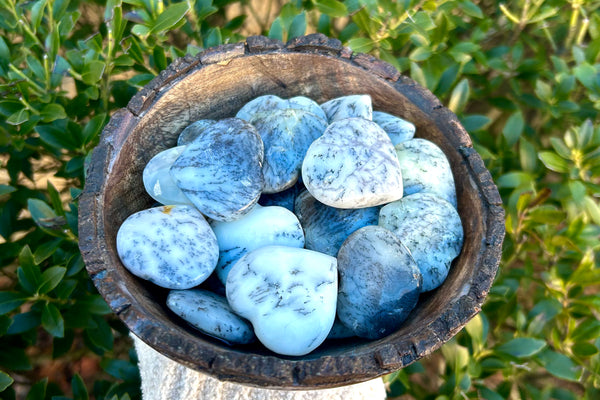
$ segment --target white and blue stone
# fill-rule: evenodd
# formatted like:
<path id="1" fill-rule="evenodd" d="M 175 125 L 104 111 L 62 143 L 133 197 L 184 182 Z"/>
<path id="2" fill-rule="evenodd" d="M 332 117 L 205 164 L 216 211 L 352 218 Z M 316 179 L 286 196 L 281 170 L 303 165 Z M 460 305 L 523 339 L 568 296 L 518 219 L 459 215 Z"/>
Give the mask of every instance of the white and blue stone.
<path id="1" fill-rule="evenodd" d="M 325 120 L 327 120 L 325 113 L 318 103 L 311 99 L 303 96 L 298 96 L 287 99 L 283 99 L 274 95 L 263 95 L 265 96 L 260 96 L 248 102 L 240 109 L 236 115 L 236 117 L 252 122 L 255 116 L 262 113 L 277 110 L 294 109 L 309 112 Z"/>
<path id="2" fill-rule="evenodd" d="M 321 108 L 324 110 L 328 120 L 331 123 L 335 121 L 347 118 L 363 118 L 368 120 L 372 120 L 373 109 L 371 97 L 368 95 L 349 95 L 346 96 L 335 98 L 321 104 Z"/>
<path id="3" fill-rule="evenodd" d="M 305 232 L 305 248 L 333 256 L 337 256 L 339 248 L 349 235 L 360 228 L 369 225 L 377 225 L 380 207 L 372 207 L 357 209 L 342 209 L 330 207 L 316 200 L 308 191 L 304 191 L 298 196 L 295 206 L 295 212 Z"/>
<path id="4" fill-rule="evenodd" d="M 379 339 L 397 330 L 406 319 L 417 303 L 421 291 L 422 277 L 415 261 L 411 256 L 410 252 L 392 232 L 379 226 L 368 226 L 358 230 L 348 237 L 340 249 L 338 255 L 339 287 L 337 313 L 340 321 L 359 337 L 371 339 Z"/>
<path id="5" fill-rule="evenodd" d="M 410 251 L 423 276 L 423 291 L 430 291 L 441 285 L 447 276 L 452 262 L 459 254 L 463 244 L 464 236 L 463 229 L 459 214 L 452 204 L 434 194 L 421 192 L 407 196 L 400 200 L 389 204 L 383 207 L 380 212 L 379 225 L 392 231 Z"/>
<path id="6" fill-rule="evenodd" d="M 179 146 L 186 145 L 191 143 L 206 129 L 216 123 L 216 120 L 206 119 L 202 119 L 197 121 L 196 121 L 188 126 L 182 131 L 178 137 L 177 144 Z"/>
<path id="7" fill-rule="evenodd" d="M 311 194 L 320 202 L 335 208 L 360 208 L 376 206 L 400 199 L 403 194 L 402 175 L 395 149 L 385 131 L 373 122 L 362 118 L 346 118 L 330 124 L 322 136 L 314 141 L 308 149 L 302 167 L 303 182 Z"/>
<path id="8" fill-rule="evenodd" d="M 254 127 L 247 122 L 236 118 L 227 118 L 217 122 L 203 131 L 183 152 L 173 164 L 170 171 L 172 176 L 180 189 L 204 215 L 219 221 L 231 221 L 239 218 L 249 212 L 260 196 L 264 185 L 262 166 L 264 155 L 264 148 L 260 136 Z"/>
<path id="9" fill-rule="evenodd" d="M 255 337 L 252 327 L 249 322 L 235 314 L 224 297 L 203 289 L 190 289 L 186 290 L 171 290 L 168 295 L 166 304 L 170 310 L 183 319 L 192 326 L 207 335 L 224 341 L 230 344 L 247 344 L 255 341 Z"/>
<path id="10" fill-rule="evenodd" d="M 405 196 L 421 192 L 434 194 L 444 199 L 449 202 L 455 207 L 457 206 L 457 199 L 455 185 L 453 176 L 449 161 L 441 149 L 432 142 L 425 139 L 417 138 L 398 144 L 395 148 L 399 160 L 402 173 Z"/>
<path id="11" fill-rule="evenodd" d="M 337 262 L 333 257 L 309 250 L 280 246 L 266 246 L 253 251 L 242 257 L 231 269 L 226 282 L 227 299 L 233 310 L 239 315 L 251 321 L 257 338 L 267 348 L 278 354 L 293 356 L 305 355 L 315 349 L 325 340 L 333 325 L 336 313 L 337 287 Z"/>
<path id="12" fill-rule="evenodd" d="M 177 146 L 163 151 L 155 155 L 146 165 L 142 173 L 143 182 L 146 192 L 154 199 L 158 202 L 165 205 L 172 205 L 193 204 L 179 188 L 173 179 L 170 173 L 170 169 L 175 160 L 179 157 L 184 150 L 186 146 Z"/>
<path id="13" fill-rule="evenodd" d="M 380 126 L 389 136 L 394 146 L 408 140 L 413 139 L 416 129 L 415 125 L 410 122 L 403 119 L 387 113 L 379 111 L 373 111 L 372 120 Z"/>
<path id="14" fill-rule="evenodd" d="M 297 181 L 300 174 L 301 166 L 307 150 L 313 141 L 322 135 L 327 127 L 326 121 L 312 113 L 296 109 L 277 109 L 257 114 L 253 117 L 252 123 L 256 128 L 260 135 L 264 144 L 264 161 L 263 166 L 264 186 L 263 193 L 274 193 L 282 191 L 294 185 Z"/>
<path id="15" fill-rule="evenodd" d="M 269 245 L 277 245 L 300 248 L 304 247 L 304 233 L 299 221 L 295 214 L 283 207 L 275 206 L 263 207 L 256 204 L 250 212 L 237 220 L 229 222 L 214 221 L 210 223 L 217 238 L 220 253 L 216 271 L 221 282 L 225 283 L 229 272 L 238 259 L 250 251 Z"/>
<path id="16" fill-rule="evenodd" d="M 124 266 L 132 273 L 159 286 L 171 289 L 187 289 L 197 286 L 209 277 L 217 265 L 219 250 L 217 240 L 211 228 L 200 212 L 192 206 L 177 205 L 173 206 L 161 206 L 140 211 L 128 217 L 119 228 L 116 240 L 117 252 Z"/>
<path id="17" fill-rule="evenodd" d="M 265 206 L 278 206 L 283 207 L 293 212 L 294 212 L 294 208 L 296 199 L 300 191 L 304 190 L 303 185 L 298 182 L 295 185 L 281 192 L 275 193 L 263 193 L 259 199 L 258 204 Z"/>

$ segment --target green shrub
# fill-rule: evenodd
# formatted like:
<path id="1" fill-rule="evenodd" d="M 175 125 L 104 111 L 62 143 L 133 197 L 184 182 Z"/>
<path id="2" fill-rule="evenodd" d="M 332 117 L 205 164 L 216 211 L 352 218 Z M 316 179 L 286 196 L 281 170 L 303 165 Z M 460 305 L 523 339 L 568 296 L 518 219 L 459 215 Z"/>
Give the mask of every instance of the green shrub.
<path id="1" fill-rule="evenodd" d="M 245 35 L 262 33 L 282 40 L 317 31 L 341 40 L 356 51 L 373 53 L 428 88 L 459 116 L 500 189 L 507 214 L 507 232 L 500 271 L 482 311 L 462 332 L 430 357 L 386 377 L 390 397 L 434 399 L 476 398 L 589 399 L 600 398 L 600 299 L 598 295 L 600 234 L 600 1 L 520 0 L 506 4 L 485 0 L 414 1 L 368 0 L 308 0 L 285 3 L 270 0 L 266 9 L 278 10 L 274 18 L 260 14 L 260 2 L 216 0 L 212 1 L 110 0 L 106 3 L 71 0 L 0 1 L 0 163 L 0 291 L 0 398 L 56 398 L 139 399 L 139 376 L 127 332 L 94 289 L 86 273 L 77 246 L 77 198 L 84 184 L 86 161 L 110 115 L 177 57 L 222 43 L 242 41 Z M 73 372 L 75 362 L 90 359 L 103 374 L 93 379 Z M 50 361 L 64 369 L 63 380 L 43 378 Z"/>

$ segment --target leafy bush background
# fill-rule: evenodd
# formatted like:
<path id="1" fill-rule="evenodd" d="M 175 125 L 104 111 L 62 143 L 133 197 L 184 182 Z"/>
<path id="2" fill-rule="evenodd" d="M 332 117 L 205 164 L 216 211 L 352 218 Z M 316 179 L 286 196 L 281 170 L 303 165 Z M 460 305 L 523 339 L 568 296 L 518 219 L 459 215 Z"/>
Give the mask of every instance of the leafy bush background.
<path id="1" fill-rule="evenodd" d="M 116 0 L 85 2 L 77 0 L 0 0 L 0 263 L 0 398 L 40 399 L 139 399 L 139 374 L 125 327 L 114 317 L 89 280 L 77 249 L 77 199 L 85 181 L 85 163 L 110 115 L 177 57 L 223 43 L 243 41 L 246 36 L 261 33 L 283 40 L 316 31 L 341 40 L 353 49 L 380 57 L 431 90 L 460 117 L 498 185 L 507 211 L 507 233 L 500 271 L 481 313 L 456 337 L 431 356 L 387 377 L 390 398 L 447 399 L 469 398 L 504 399 L 600 399 L 600 299 L 598 295 L 600 234 L 600 1 L 518 0 L 505 4 L 487 0 L 410 1 L 372 0 L 239 1 L 217 0 Z"/>

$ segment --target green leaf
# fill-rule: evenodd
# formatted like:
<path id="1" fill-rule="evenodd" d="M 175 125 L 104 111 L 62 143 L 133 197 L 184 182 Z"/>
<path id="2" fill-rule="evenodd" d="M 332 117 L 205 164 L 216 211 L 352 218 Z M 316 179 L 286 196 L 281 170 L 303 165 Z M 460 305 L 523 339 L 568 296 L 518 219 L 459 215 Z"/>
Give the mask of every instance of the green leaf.
<path id="1" fill-rule="evenodd" d="M 470 94 L 470 88 L 469 81 L 465 78 L 460 81 L 453 90 L 450 98 L 448 107 L 455 113 L 457 114 L 461 113 L 465 106 L 469 98 Z"/>
<path id="2" fill-rule="evenodd" d="M 569 172 L 570 167 L 568 162 L 564 159 L 555 153 L 550 151 L 543 151 L 538 154 L 539 158 L 546 167 L 547 168 L 553 171 L 561 173 L 565 173 Z"/>
<path id="3" fill-rule="evenodd" d="M 484 15 L 481 9 L 477 5 L 472 2 L 467 0 L 468 1 L 465 1 L 459 2 L 459 6 L 462 11 L 466 14 L 472 17 L 478 18 L 479 19 L 483 19 Z"/>
<path id="4" fill-rule="evenodd" d="M 28 245 L 25 245 L 19 254 L 19 266 L 17 272 L 19 283 L 24 290 L 30 294 L 36 294 L 39 287 L 41 279 L 41 272 L 35 261 L 34 257 Z"/>
<path id="5" fill-rule="evenodd" d="M 8 374 L 3 371 L 0 370 L 0 392 L 1 392 L 7 389 L 14 381 Z"/>
<path id="6" fill-rule="evenodd" d="M 12 186 L 4 184 L 0 184 L 0 196 L 11 193 L 16 191 L 17 189 Z"/>
<path id="7" fill-rule="evenodd" d="M 44 294 L 49 292 L 52 290 L 60 283 L 66 272 L 66 268 L 59 266 L 54 266 L 49 268 L 42 273 L 41 279 L 41 283 L 38 290 L 40 294 Z"/>
<path id="8" fill-rule="evenodd" d="M 19 125 L 24 123 L 28 121 L 30 117 L 30 111 L 25 108 L 15 112 L 7 118 L 6 122 L 11 125 Z"/>
<path id="9" fill-rule="evenodd" d="M 27 300 L 27 296 L 22 293 L 16 292 L 0 291 L 0 315 L 6 314 L 12 311 L 22 305 Z"/>
<path id="10" fill-rule="evenodd" d="M 584 122 L 576 132 L 578 148 L 582 149 L 586 147 L 591 141 L 593 137 L 594 133 L 594 127 L 590 119 L 586 119 Z"/>
<path id="11" fill-rule="evenodd" d="M 182 20 L 190 8 L 190 4 L 186 1 L 187 2 L 175 3 L 170 5 L 160 14 L 151 28 L 150 33 L 159 33 L 168 30 L 174 26 Z"/>
<path id="12" fill-rule="evenodd" d="M 524 129 L 525 123 L 523 117 L 523 115 L 519 109 L 511 115 L 506 122 L 502 131 L 503 135 L 505 138 L 508 146 L 511 147 L 517 143 Z"/>
<path id="13" fill-rule="evenodd" d="M 28 208 L 35 223 L 47 232 L 58 236 L 64 230 L 64 217 L 57 216 L 55 212 L 44 201 L 37 199 L 28 199 L 27 204 L 28 204 Z"/>
<path id="14" fill-rule="evenodd" d="M 497 347 L 496 350 L 500 352 L 505 353 L 517 358 L 527 358 L 532 356 L 538 353 L 546 347 L 546 341 L 538 339 L 527 337 L 522 337 L 513 339 Z"/>
<path id="15" fill-rule="evenodd" d="M 594 355 L 598 353 L 599 352 L 597 347 L 590 343 L 586 342 L 578 342 L 580 343 L 575 343 L 571 348 L 574 354 L 580 357 L 589 357 Z"/>
<path id="16" fill-rule="evenodd" d="M 565 159 L 569 159 L 571 156 L 571 151 L 564 142 L 564 141 L 559 138 L 553 137 L 551 137 L 550 140 L 551 145 L 558 155 Z"/>
<path id="17" fill-rule="evenodd" d="M 51 103 L 44 106 L 41 111 L 40 115 L 43 122 L 50 122 L 54 121 L 58 119 L 62 119 L 67 117 L 66 113 L 64 109 L 61 105 L 55 103 Z"/>
<path id="18" fill-rule="evenodd" d="M 64 321 L 62 316 L 60 312 L 56 306 L 51 303 L 47 303 L 44 307 L 41 320 L 43 328 L 49 333 L 55 337 L 64 337 Z"/>
<path id="19" fill-rule="evenodd" d="M 281 40 L 282 42 L 283 38 L 283 29 L 280 18 L 278 17 L 273 21 L 269 30 L 268 37 L 272 39 Z"/>
<path id="20" fill-rule="evenodd" d="M 347 46 L 351 48 L 355 52 L 362 53 L 366 53 L 372 50 L 375 43 L 372 39 L 366 38 L 362 38 L 352 38 L 347 42 Z"/>
<path id="21" fill-rule="evenodd" d="M 71 382 L 71 386 L 73 394 L 73 400 L 88 400 L 89 396 L 84 382 L 80 375 L 76 373 L 73 377 Z"/>
<path id="22" fill-rule="evenodd" d="M 39 312 L 33 311 L 28 311 L 28 312 L 17 314 L 12 317 L 12 323 L 9 328 L 7 332 L 8 334 L 13 335 L 21 334 L 37 327 L 41 324 L 41 316 Z"/>
<path id="23" fill-rule="evenodd" d="M 348 16 L 348 12 L 345 4 L 339 1 L 335 0 L 316 0 L 315 4 L 317 8 L 320 12 L 328 15 L 331 17 L 344 17 Z"/>
<path id="24" fill-rule="evenodd" d="M 497 180 L 498 186 L 502 188 L 516 188 L 522 186 L 529 186 L 533 181 L 533 177 L 529 173 L 517 171 L 515 172 L 511 172 L 500 176 Z"/>
<path id="25" fill-rule="evenodd" d="M 563 354 L 547 349 L 547 350 L 538 354 L 537 359 L 548 372 L 556 377 L 570 381 L 578 381 L 581 374 L 581 369 L 570 358 Z"/>
<path id="26" fill-rule="evenodd" d="M 490 118 L 484 115 L 471 115 L 460 118 L 464 128 L 469 132 L 475 132 L 486 128 L 491 122 Z"/>
<path id="27" fill-rule="evenodd" d="M 139 371 L 137 367 L 129 362 L 124 360 L 116 359 L 106 359 L 101 362 L 101 366 L 103 370 L 115 378 L 120 379 L 126 381 L 134 381 L 139 380 Z"/>
<path id="28" fill-rule="evenodd" d="M 106 65 L 103 61 L 94 60 L 86 63 L 81 74 L 82 81 L 88 85 L 95 85 L 102 78 Z M 186 2 L 181 4 L 187 4 Z"/>
<path id="29" fill-rule="evenodd" d="M 588 214 L 592 219 L 596 225 L 600 225 L 600 207 L 597 203 L 597 200 L 594 199 L 587 195 L 584 199 L 584 205 L 585 209 Z"/>
<path id="30" fill-rule="evenodd" d="M 86 334 L 89 339 L 93 344 L 101 349 L 108 351 L 112 350 L 113 346 L 113 341 L 114 337 L 111 329 L 107 322 L 103 318 L 99 316 L 94 316 L 93 319 L 97 326 L 92 329 L 86 329 Z"/>
<path id="31" fill-rule="evenodd" d="M 585 62 L 575 67 L 573 70 L 575 76 L 586 88 L 590 90 L 594 90 L 597 77 L 596 76 L 597 73 L 595 67 Z"/>
<path id="32" fill-rule="evenodd" d="M 31 386 L 31 387 L 28 394 L 27 395 L 26 400 L 44 400 L 46 396 L 46 392 L 48 380 L 48 378 L 45 378 L 40 381 Z"/>
<path id="33" fill-rule="evenodd" d="M 542 224 L 559 224 L 565 220 L 566 216 L 565 212 L 563 210 L 559 209 L 552 205 L 540 205 L 531 210 L 528 214 L 528 219 Z"/>
<path id="34" fill-rule="evenodd" d="M 578 206 L 582 206 L 587 193 L 587 189 L 583 183 L 579 181 L 569 181 L 568 186 L 569 190 L 574 201 Z"/>
<path id="35" fill-rule="evenodd" d="M 2 66 L 6 68 L 8 64 L 11 59 L 10 54 L 10 50 L 7 45 L 3 37 L 1 35 L 0 38 L 0 66 Z"/>
<path id="36" fill-rule="evenodd" d="M 304 35 L 306 30 L 307 25 L 306 20 L 306 14 L 304 11 L 294 17 L 288 31 L 288 40 Z"/>
<path id="37" fill-rule="evenodd" d="M 533 144 L 527 140 L 523 137 L 521 137 L 519 143 L 519 156 L 522 169 L 525 171 L 532 173 L 536 171 L 537 161 L 537 152 Z"/>
<path id="38" fill-rule="evenodd" d="M 26 353 L 24 348 L 8 344 L 9 343 L 3 344 L 0 340 L 0 365 L 10 370 L 17 371 L 22 371 L 31 370 L 32 366 Z"/>

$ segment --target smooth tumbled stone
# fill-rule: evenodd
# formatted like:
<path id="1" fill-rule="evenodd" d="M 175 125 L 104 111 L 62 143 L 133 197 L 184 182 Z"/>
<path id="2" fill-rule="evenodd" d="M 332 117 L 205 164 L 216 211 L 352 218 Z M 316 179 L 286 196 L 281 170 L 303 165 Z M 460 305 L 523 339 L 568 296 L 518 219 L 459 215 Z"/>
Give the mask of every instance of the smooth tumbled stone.
<path id="1" fill-rule="evenodd" d="M 419 270 L 409 251 L 393 233 L 379 226 L 367 226 L 356 231 L 343 243 L 338 255 L 339 287 L 337 313 L 339 320 L 358 336 L 370 339 L 379 339 L 397 330 L 406 319 L 416 304 L 421 292 L 422 278 Z"/>
<path id="2" fill-rule="evenodd" d="M 173 179 L 170 174 L 170 169 L 173 163 L 185 149 L 185 146 L 179 146 L 162 151 L 157 154 L 148 162 L 143 171 L 142 177 L 144 186 L 148 194 L 159 203 L 167 205 L 192 204 L 192 203 L 179 188 Z"/>
<path id="3" fill-rule="evenodd" d="M 420 192 L 431 193 L 448 201 L 455 207 L 457 206 L 457 201 L 455 185 L 449 161 L 441 149 L 432 142 L 425 139 L 417 138 L 396 145 L 396 151 L 402 172 L 404 191 L 405 196 Z"/>
<path id="4" fill-rule="evenodd" d="M 253 126 L 247 122 L 236 118 L 227 118 L 219 121 L 206 129 L 189 145 L 172 165 L 171 174 L 181 190 L 203 214 L 215 220 L 228 221 L 237 219 L 249 212 L 260 196 L 264 184 L 262 172 L 262 165 L 264 154 L 263 144 L 259 134 Z"/>
<path id="5" fill-rule="evenodd" d="M 294 205 L 297 197 L 300 191 L 304 190 L 302 185 L 297 182 L 295 185 L 281 192 L 275 193 L 263 193 L 259 199 L 258 203 L 263 206 L 280 206 L 294 212 Z"/>
<path id="6" fill-rule="evenodd" d="M 416 129 L 415 125 L 403 119 L 387 113 L 378 111 L 373 111 L 372 120 L 380 126 L 389 136 L 393 144 L 393 145 L 413 139 Z"/>
<path id="7" fill-rule="evenodd" d="M 212 230 L 200 212 L 192 206 L 177 205 L 151 208 L 134 213 L 125 220 L 118 230 L 116 241 L 118 254 L 124 266 L 134 275 L 152 282 L 159 286 L 172 289 L 189 289 L 202 283 L 215 269 L 219 253 L 217 240 Z"/>
<path id="8" fill-rule="evenodd" d="M 302 167 L 303 182 L 312 195 L 320 202 L 335 208 L 360 208 L 376 206 L 400 199 L 403 193 L 401 168 L 394 147 L 385 131 L 373 122 L 362 118 L 348 118 L 332 123 L 321 137 L 315 140 L 308 149 Z"/>
<path id="9" fill-rule="evenodd" d="M 372 207 L 357 209 L 341 209 L 328 206 L 317 201 L 308 191 L 304 191 L 298 197 L 296 201 L 295 212 L 305 232 L 305 247 L 308 249 L 318 251 L 335 257 L 341 245 L 351 233 L 362 227 L 369 225 L 377 225 L 379 214 L 379 207 Z"/>
<path id="10" fill-rule="evenodd" d="M 234 312 L 251 321 L 257 338 L 265 347 L 279 354 L 297 356 L 309 353 L 321 344 L 326 338 L 334 322 L 337 296 L 337 263 L 335 258 L 311 250 L 279 246 L 266 246 L 253 251 L 242 257 L 231 269 L 226 284 L 227 298 Z"/>
<path id="11" fill-rule="evenodd" d="M 207 119 L 203 119 L 194 122 L 188 126 L 182 131 L 178 137 L 177 144 L 178 146 L 190 144 L 196 138 L 207 128 L 211 126 L 217 122 L 214 120 Z"/>
<path id="12" fill-rule="evenodd" d="M 265 95 L 256 98 L 248 102 L 240 109 L 236 115 L 236 117 L 252 122 L 253 117 L 257 114 L 265 112 L 270 112 L 274 110 L 292 109 L 303 110 L 314 114 L 317 116 L 327 120 L 325 113 L 318 103 L 311 99 L 303 96 L 298 96 L 287 99 L 283 99 L 274 95 Z"/>
<path id="13" fill-rule="evenodd" d="M 275 206 L 263 207 L 257 204 L 249 213 L 237 220 L 230 222 L 211 221 L 211 225 L 218 241 L 220 254 L 216 272 L 220 280 L 225 284 L 229 271 L 237 260 L 250 251 L 268 245 L 278 245 L 302 248 L 304 244 L 304 235 L 302 227 L 294 213 L 282 207 Z"/>
<path id="14" fill-rule="evenodd" d="M 347 118 L 356 117 L 372 120 L 372 115 L 373 111 L 371 97 L 368 95 L 350 95 L 333 99 L 321 104 L 321 107 L 325 112 L 330 123 L 339 120 Z"/>
<path id="15" fill-rule="evenodd" d="M 323 119 L 303 110 L 288 109 L 260 113 L 254 116 L 252 123 L 256 128 L 260 135 L 264 144 L 264 161 L 263 166 L 264 186 L 263 193 L 274 193 L 282 191 L 294 185 L 298 179 L 301 170 L 301 166 L 307 150 L 313 141 L 322 135 L 327 127 L 327 122 Z"/>
<path id="16" fill-rule="evenodd" d="M 441 285 L 448 275 L 452 260 L 458 256 L 462 248 L 464 237 L 462 224 L 458 213 L 452 204 L 430 193 L 417 193 L 385 206 L 380 211 L 379 225 L 388 229 L 395 233 L 411 252 L 423 276 L 423 291 L 430 291 Z"/>
<path id="17" fill-rule="evenodd" d="M 216 294 L 202 289 L 190 289 L 188 290 L 171 290 L 167 298 L 167 304 L 168 308 L 191 325 L 205 334 L 222 340 L 231 344 L 245 344 L 253 342 L 255 338 L 251 325 L 245 320 L 236 315 L 232 310 L 225 297 Z"/>

